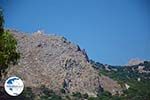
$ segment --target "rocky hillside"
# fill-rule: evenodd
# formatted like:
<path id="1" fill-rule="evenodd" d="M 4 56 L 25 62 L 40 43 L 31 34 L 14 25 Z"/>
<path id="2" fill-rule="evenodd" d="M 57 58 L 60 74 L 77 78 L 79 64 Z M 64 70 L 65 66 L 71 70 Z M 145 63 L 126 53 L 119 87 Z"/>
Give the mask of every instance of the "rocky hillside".
<path id="1" fill-rule="evenodd" d="M 88 95 L 95 96 L 99 91 L 103 89 L 112 93 L 113 94 L 119 93 L 121 92 L 121 88 L 119 84 L 115 81 L 106 76 L 103 75 L 99 76 L 99 74 L 97 70 L 95 70 L 89 62 L 89 60 L 85 50 L 81 50 L 79 46 L 72 43 L 65 39 L 64 37 L 52 35 L 45 35 L 43 32 L 39 31 L 29 35 L 17 31 L 11 30 L 10 31 L 18 41 L 18 51 L 20 52 L 21 56 L 21 57 L 18 64 L 14 66 L 11 66 L 9 70 L 8 68 L 8 73 L 4 80 L 8 77 L 14 75 L 18 76 L 23 80 L 26 87 L 33 87 L 33 88 L 42 86 L 43 85 L 57 92 L 61 90 L 59 89 L 64 89 L 66 93 L 78 92 L 78 91 L 82 93 L 88 93 Z"/>
<path id="2" fill-rule="evenodd" d="M 94 69 L 99 70 L 100 76 L 101 74 L 110 77 L 112 79 L 116 80 L 122 87 L 124 92 L 122 93 L 124 94 L 118 97 L 120 98 L 116 100 L 149 100 L 150 100 L 150 61 L 142 61 L 141 59 L 140 63 L 134 60 L 135 63 L 131 65 L 119 66 L 105 65 L 98 62 L 95 62 L 91 60 L 90 61 Z M 97 97 L 96 99 L 93 100 L 97 100 Z M 98 97 L 101 98 L 101 97 L 102 96 Z M 111 99 L 106 99 L 109 100 Z M 113 99 L 115 100 L 117 99 Z"/>

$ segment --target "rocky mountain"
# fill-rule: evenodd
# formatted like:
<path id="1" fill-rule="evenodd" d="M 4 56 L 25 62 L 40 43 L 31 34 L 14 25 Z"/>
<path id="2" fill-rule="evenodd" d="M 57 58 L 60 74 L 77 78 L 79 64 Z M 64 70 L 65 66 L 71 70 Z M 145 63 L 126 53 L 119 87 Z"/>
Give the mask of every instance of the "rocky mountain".
<path id="1" fill-rule="evenodd" d="M 4 80 L 8 77 L 13 75 L 18 76 L 24 81 L 25 87 L 37 88 L 43 85 L 44 85 L 48 88 L 54 90 L 54 91 L 59 93 L 60 89 L 64 89 L 66 93 L 70 93 L 77 92 L 86 93 L 91 96 L 96 96 L 97 93 L 104 89 L 104 90 L 108 91 L 113 94 L 113 95 L 117 93 L 121 93 L 122 89 L 120 85 L 115 81 L 107 76 L 103 75 L 99 76 L 99 71 L 95 70 L 92 66 L 86 53 L 85 50 L 81 50 L 79 46 L 72 43 L 65 38 L 61 36 L 43 34 L 45 33 L 40 31 L 30 34 L 28 34 L 13 30 L 9 30 L 14 36 L 17 39 L 18 43 L 18 51 L 20 52 L 21 56 L 21 57 L 17 65 L 15 65 L 11 66 L 8 70 L 7 76 L 2 79 Z"/>

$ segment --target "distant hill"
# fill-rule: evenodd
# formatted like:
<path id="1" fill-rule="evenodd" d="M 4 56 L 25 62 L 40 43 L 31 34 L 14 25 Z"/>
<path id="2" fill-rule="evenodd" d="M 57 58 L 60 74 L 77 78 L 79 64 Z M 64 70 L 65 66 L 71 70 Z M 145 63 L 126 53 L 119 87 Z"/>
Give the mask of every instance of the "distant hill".
<path id="1" fill-rule="evenodd" d="M 113 78 L 121 77 L 127 79 L 133 78 L 134 79 L 138 78 L 145 79 L 150 79 L 150 61 L 142 61 L 140 64 L 139 62 L 136 66 L 135 64 L 133 65 L 117 66 L 115 66 L 99 63 L 100 62 L 95 62 L 91 60 L 90 61 L 91 65 L 92 63 L 93 68 L 97 69 L 95 70 L 100 70 L 101 72 L 101 74 L 105 74 L 105 75 L 110 77 Z M 115 75 L 117 76 L 114 76 Z"/>
<path id="2" fill-rule="evenodd" d="M 100 71 L 99 72 L 100 76 L 103 75 L 110 77 L 112 79 L 116 80 L 122 86 L 124 93 L 117 99 L 122 100 L 150 100 L 150 61 L 141 61 L 137 63 L 136 61 L 136 63 L 124 66 L 113 66 L 105 64 L 104 64 L 90 60 L 90 62 L 95 69 Z"/>

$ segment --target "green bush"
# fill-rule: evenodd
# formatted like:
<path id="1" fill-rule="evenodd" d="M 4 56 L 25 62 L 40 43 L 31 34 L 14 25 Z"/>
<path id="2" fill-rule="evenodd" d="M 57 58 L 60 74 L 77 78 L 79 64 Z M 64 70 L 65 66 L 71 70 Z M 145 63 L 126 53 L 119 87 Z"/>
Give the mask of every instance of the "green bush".
<path id="1" fill-rule="evenodd" d="M 5 88 L 0 88 L 0 100 L 35 100 L 35 95 L 33 93 L 31 88 L 27 87 L 25 87 L 25 88 L 22 94 L 21 94 L 17 96 L 11 96 L 6 93 L 4 89 Z"/>
<path id="2" fill-rule="evenodd" d="M 64 88 L 63 88 L 59 90 L 61 91 L 60 92 L 63 94 L 67 93 L 66 92 Z"/>
<path id="3" fill-rule="evenodd" d="M 42 95 L 40 95 L 40 100 L 62 100 L 62 97 L 58 95 L 52 90 L 48 88 L 43 85 L 42 85 L 40 89 L 42 91 Z"/>
<path id="4" fill-rule="evenodd" d="M 74 94 L 74 91 L 72 95 L 73 97 L 82 98 L 82 94 L 79 92 L 75 92 Z"/>
<path id="5" fill-rule="evenodd" d="M 9 64 L 16 64 L 18 59 L 19 57 L 20 59 L 20 54 L 16 51 L 17 47 L 17 42 L 15 38 L 14 38 L 10 32 L 7 31 L 3 32 L 0 36 L 0 79 L 3 73 L 4 74 L 6 69 L 8 68 Z"/>
<path id="6" fill-rule="evenodd" d="M 34 100 L 35 96 L 33 92 L 32 93 L 32 88 L 28 87 L 26 87 L 23 92 L 20 96 L 21 96 L 29 100 Z"/>
<path id="7" fill-rule="evenodd" d="M 89 97 L 87 93 L 83 94 L 79 92 L 73 92 L 72 95 L 74 99 L 72 100 L 76 99 L 74 100 L 81 100 L 88 99 L 88 97 Z"/>
<path id="8" fill-rule="evenodd" d="M 85 99 L 87 99 L 89 97 L 87 93 L 86 93 L 81 96 Z"/>

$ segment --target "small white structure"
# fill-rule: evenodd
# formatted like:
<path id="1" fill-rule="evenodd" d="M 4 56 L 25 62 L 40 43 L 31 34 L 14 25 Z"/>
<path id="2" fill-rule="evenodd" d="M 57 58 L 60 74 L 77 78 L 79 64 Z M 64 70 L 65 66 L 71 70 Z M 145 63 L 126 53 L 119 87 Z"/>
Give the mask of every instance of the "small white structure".
<path id="1" fill-rule="evenodd" d="M 139 73 L 143 73 L 144 71 L 145 66 L 138 66 L 138 69 Z"/>
<path id="2" fill-rule="evenodd" d="M 44 34 L 44 31 L 42 30 L 37 30 L 37 32 L 34 32 L 33 35 L 35 35 L 35 36 Z"/>
<path id="3" fill-rule="evenodd" d="M 42 30 L 38 30 L 37 32 L 38 34 L 42 34 L 44 32 Z"/>
<path id="4" fill-rule="evenodd" d="M 141 79 L 142 78 L 137 78 L 137 82 L 138 80 L 140 83 Z"/>
<path id="5" fill-rule="evenodd" d="M 125 83 L 126 90 L 127 89 L 131 88 L 130 87 L 129 85 Z"/>

